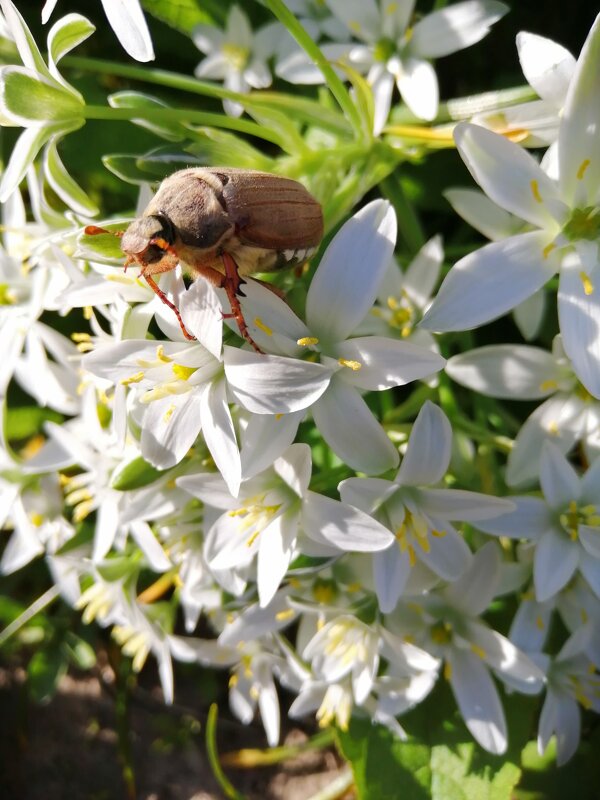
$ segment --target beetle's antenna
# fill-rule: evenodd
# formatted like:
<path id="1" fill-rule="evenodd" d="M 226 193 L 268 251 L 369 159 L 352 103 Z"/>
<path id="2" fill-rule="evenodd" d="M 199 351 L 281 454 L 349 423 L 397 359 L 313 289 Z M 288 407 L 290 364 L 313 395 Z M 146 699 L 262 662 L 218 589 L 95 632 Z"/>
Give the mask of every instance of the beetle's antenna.
<path id="1" fill-rule="evenodd" d="M 222 288 L 226 291 L 231 308 L 232 316 L 235 320 L 238 326 L 241 335 L 253 348 L 257 352 L 263 354 L 263 352 L 249 334 L 246 322 L 244 318 L 238 296 L 245 296 L 241 290 L 240 285 L 246 282 L 239 276 L 237 265 L 231 255 L 225 252 L 221 254 L 225 272 L 222 284 Z"/>

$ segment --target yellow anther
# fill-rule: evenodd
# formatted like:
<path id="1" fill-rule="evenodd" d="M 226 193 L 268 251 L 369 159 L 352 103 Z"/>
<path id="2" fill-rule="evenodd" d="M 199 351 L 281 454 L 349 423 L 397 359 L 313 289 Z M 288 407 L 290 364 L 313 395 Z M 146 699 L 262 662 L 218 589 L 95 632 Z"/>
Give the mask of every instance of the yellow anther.
<path id="1" fill-rule="evenodd" d="M 578 180 L 582 180 L 586 171 L 590 164 L 590 159 L 585 159 L 580 165 L 577 171 L 576 176 Z"/>
<path id="2" fill-rule="evenodd" d="M 388 3 L 385 9 L 385 13 L 389 15 L 391 15 L 395 14 L 398 9 L 398 3 L 396 2 L 390 2 L 392 3 Z"/>
<path id="3" fill-rule="evenodd" d="M 437 538 L 442 538 L 446 536 L 448 531 L 444 530 L 440 530 L 432 529 L 431 532 L 432 536 L 436 537 Z"/>
<path id="4" fill-rule="evenodd" d="M 74 510 L 73 517 L 73 521 L 76 523 L 82 522 L 94 509 L 93 500 L 86 500 L 86 501 L 79 503 Z"/>
<path id="5" fill-rule="evenodd" d="M 362 589 L 362 585 L 360 582 L 356 581 L 357 582 L 350 583 L 346 588 L 347 592 L 351 594 L 359 591 Z"/>
<path id="6" fill-rule="evenodd" d="M 362 365 L 359 361 L 340 358 L 337 362 L 343 367 L 347 367 L 353 371 L 357 371 L 361 369 Z"/>
<path id="7" fill-rule="evenodd" d="M 289 619 L 293 618 L 295 613 L 293 609 L 287 609 L 277 613 L 274 618 L 278 621 L 285 621 Z"/>
<path id="8" fill-rule="evenodd" d="M 120 384 L 126 386 L 133 384 L 138 383 L 143 380 L 145 373 L 142 371 L 140 371 L 126 378 L 120 379 Z"/>
<path id="9" fill-rule="evenodd" d="M 315 601 L 321 604 L 331 604 L 335 598 L 335 589 L 331 584 L 320 582 L 313 586 L 312 593 Z"/>
<path id="10" fill-rule="evenodd" d="M 308 336 L 306 337 L 302 337 L 297 340 L 297 345 L 300 346 L 305 347 L 317 345 L 319 343 L 319 339 L 316 337 L 312 337 Z"/>
<path id="11" fill-rule="evenodd" d="M 470 648 L 473 653 L 483 660 L 484 660 L 486 655 L 485 650 L 481 647 L 473 643 L 471 643 L 471 647 Z"/>
<path id="12" fill-rule="evenodd" d="M 273 336 L 273 330 L 268 326 L 264 323 L 262 321 L 259 317 L 255 317 L 254 322 L 255 326 L 264 333 L 269 336 Z"/>
<path id="13" fill-rule="evenodd" d="M 73 332 L 70 337 L 73 341 L 77 343 L 82 342 L 87 342 L 91 341 L 91 334 L 84 332 Z"/>
<path id="14" fill-rule="evenodd" d="M 545 626 L 542 617 L 538 615 L 536 618 L 535 622 L 536 626 L 539 630 L 543 630 Z"/>
<path id="15" fill-rule="evenodd" d="M 351 31 L 355 33 L 360 34 L 361 30 L 361 26 L 359 22 L 355 20 L 352 20 L 348 22 L 348 27 Z"/>
<path id="16" fill-rule="evenodd" d="M 232 674 L 229 679 L 228 686 L 229 684 L 229 688 L 233 688 L 237 685 L 239 680 L 239 676 L 236 674 Z"/>
<path id="17" fill-rule="evenodd" d="M 173 404 L 169 406 L 169 407 L 166 411 L 163 417 L 163 422 L 168 423 L 175 410 L 176 410 L 176 406 Z"/>
<path id="18" fill-rule="evenodd" d="M 444 664 L 443 674 L 445 679 L 449 681 L 451 679 L 452 673 L 452 669 L 451 665 L 447 660 Z"/>
<path id="19" fill-rule="evenodd" d="M 40 513 L 32 512 L 29 516 L 31 523 L 36 527 L 41 527 L 44 521 L 44 517 Z"/>
<path id="20" fill-rule="evenodd" d="M 165 354 L 163 345 L 157 345 L 156 356 L 157 360 L 163 363 L 169 363 L 173 360 Z"/>
<path id="21" fill-rule="evenodd" d="M 591 295 L 594 291 L 594 287 L 592 282 L 590 278 L 585 271 L 580 271 L 579 276 L 583 285 L 585 295 L 587 296 Z"/>
<path id="22" fill-rule="evenodd" d="M 542 197 L 539 190 L 539 185 L 537 180 L 533 179 L 530 183 L 532 193 L 534 198 L 538 203 L 542 203 L 543 201 Z"/>
<path id="23" fill-rule="evenodd" d="M 408 27 L 405 32 L 404 36 L 404 40 L 406 44 L 407 43 L 410 42 L 413 36 L 414 32 L 414 28 L 412 27 Z"/>
<path id="24" fill-rule="evenodd" d="M 407 548 L 409 557 L 409 563 L 412 568 L 416 565 L 416 556 L 414 548 L 412 544 L 409 544 Z"/>
<path id="25" fill-rule="evenodd" d="M 387 297 L 386 302 L 387 305 L 390 310 L 394 311 L 398 308 L 399 304 L 398 300 L 395 296 L 391 295 Z"/>
<path id="26" fill-rule="evenodd" d="M 554 436 L 558 436 L 560 432 L 559 427 L 556 421 L 551 421 L 548 425 L 548 432 Z"/>
<path id="27" fill-rule="evenodd" d="M 284 415 L 282 413 L 278 413 L 274 415 L 274 416 L 277 422 L 278 421 L 283 418 Z"/>
<path id="28" fill-rule="evenodd" d="M 540 391 L 544 392 L 558 389 L 558 384 L 556 380 L 552 379 L 547 379 L 549 380 L 542 381 L 539 386 Z"/>
<path id="29" fill-rule="evenodd" d="M 195 367 L 189 367 L 175 363 L 172 366 L 172 370 L 174 374 L 178 379 L 187 381 L 198 369 Z"/>
<path id="30" fill-rule="evenodd" d="M 542 254 L 544 259 L 547 259 L 550 253 L 554 250 L 556 246 L 554 242 L 552 242 L 543 249 Z"/>
<path id="31" fill-rule="evenodd" d="M 87 305 L 83 307 L 83 313 L 84 319 L 88 320 L 92 319 L 93 315 L 93 307 L 88 305 Z"/>

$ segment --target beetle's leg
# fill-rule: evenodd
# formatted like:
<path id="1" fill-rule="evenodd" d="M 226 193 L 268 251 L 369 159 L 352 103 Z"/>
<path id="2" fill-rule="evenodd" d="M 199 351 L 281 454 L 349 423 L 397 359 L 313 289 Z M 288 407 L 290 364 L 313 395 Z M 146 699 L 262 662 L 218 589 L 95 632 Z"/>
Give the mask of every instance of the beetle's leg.
<path id="1" fill-rule="evenodd" d="M 191 341 L 196 340 L 196 337 L 192 335 L 187 331 L 180 314 L 179 310 L 175 304 L 169 300 L 165 293 L 160 288 L 150 275 L 143 275 L 151 288 L 161 300 L 165 304 L 174 311 L 181 328 L 183 334 L 186 339 Z"/>
<path id="2" fill-rule="evenodd" d="M 253 348 L 258 354 L 263 352 L 249 334 L 238 297 L 238 295 L 244 296 L 239 288 L 240 283 L 244 283 L 238 273 L 237 265 L 232 257 L 227 253 L 222 253 L 222 258 L 225 271 L 225 275 L 222 279 L 222 287 L 226 292 L 231 308 L 232 316 L 235 320 L 241 335 Z"/>

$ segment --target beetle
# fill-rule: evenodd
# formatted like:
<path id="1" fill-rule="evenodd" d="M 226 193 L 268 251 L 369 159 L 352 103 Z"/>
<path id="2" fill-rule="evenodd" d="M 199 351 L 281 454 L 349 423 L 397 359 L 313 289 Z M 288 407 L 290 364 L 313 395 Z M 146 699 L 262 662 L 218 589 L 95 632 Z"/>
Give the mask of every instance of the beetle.
<path id="1" fill-rule="evenodd" d="M 173 310 L 187 339 L 195 339 L 186 329 L 177 306 L 169 300 L 152 276 L 174 269 L 179 262 L 193 278 L 200 277 L 225 290 L 231 307 L 231 317 L 236 320 L 240 333 L 257 351 L 261 351 L 249 334 L 238 298 L 245 296 L 242 290 L 243 276 L 270 271 L 302 263 L 314 253 L 323 236 L 323 216 L 321 206 L 302 184 L 292 179 L 264 172 L 224 167 L 181 169 L 165 179 L 141 216 L 132 222 L 125 231 L 116 233 L 121 239 L 121 247 L 126 256 L 125 267 L 136 262 L 141 268 L 141 273 L 155 293 Z M 109 232 L 96 226 L 87 226 L 84 233 L 91 235 Z"/>

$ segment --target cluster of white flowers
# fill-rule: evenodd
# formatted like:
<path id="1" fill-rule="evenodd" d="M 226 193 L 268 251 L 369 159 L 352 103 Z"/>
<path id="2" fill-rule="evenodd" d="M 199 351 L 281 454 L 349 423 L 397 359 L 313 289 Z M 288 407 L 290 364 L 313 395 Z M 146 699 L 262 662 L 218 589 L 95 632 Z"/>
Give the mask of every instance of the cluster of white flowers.
<path id="1" fill-rule="evenodd" d="M 459 260 L 437 289 L 444 254 L 440 236 L 432 237 L 404 272 L 394 260 L 397 218 L 389 201 L 378 199 L 361 206 L 332 237 L 310 282 L 301 316 L 266 286 L 248 279 L 241 302 L 250 335 L 264 353 L 253 351 L 222 323 L 229 310 L 225 293 L 199 279 L 186 288 L 180 268 L 160 276 L 160 288 L 175 301 L 195 341 L 186 341 L 175 317 L 146 284 L 100 256 L 82 230 L 95 211 L 92 203 L 66 173 L 55 143 L 77 125 L 84 98 L 58 74 L 57 61 L 93 30 L 82 16 L 67 16 L 51 29 L 47 67 L 14 3 L 2 0 L 3 31 L 14 40 L 24 65 L 0 67 L 0 120 L 25 129 L 1 180 L 3 230 L 0 263 L 1 397 L 15 382 L 39 404 L 63 416 L 15 453 L 3 430 L 0 454 L 0 520 L 10 534 L 0 561 L 3 573 L 15 572 L 43 554 L 62 598 L 111 632 L 138 671 L 151 652 L 157 660 L 166 701 L 174 699 L 172 659 L 229 669 L 231 710 L 248 723 L 258 707 L 270 745 L 279 740 L 280 714 L 276 681 L 297 694 L 289 713 L 347 727 L 352 713 L 364 714 L 405 737 L 397 717 L 424 700 L 441 677 L 448 680 L 466 725 L 482 747 L 497 755 L 507 750 L 507 727 L 495 677 L 513 692 L 546 694 L 539 725 L 540 751 L 555 733 L 560 764 L 571 758 L 580 740 L 580 706 L 600 711 L 594 668 L 600 668 L 600 221 L 600 18 L 596 21 L 577 62 L 558 46 L 527 33 L 518 38 L 523 69 L 542 100 L 456 126 L 456 148 L 484 193 L 460 189 L 448 194 L 455 209 L 493 242 Z M 413 2 L 327 0 L 325 4 L 288 2 L 315 37 L 329 38 L 322 49 L 345 79 L 347 67 L 366 74 L 375 101 L 374 135 L 385 129 L 395 84 L 414 115 L 429 121 L 438 113 L 437 79 L 429 60 L 478 42 L 508 9 L 495 0 L 467 0 L 412 22 Z M 506 483 L 524 494 L 502 498 L 463 489 L 452 465 L 453 431 L 447 415 L 429 399 L 418 404 L 409 434 L 387 423 L 377 404 L 395 389 L 418 381 L 434 398 L 442 369 L 456 383 L 490 397 L 543 401 L 520 429 L 508 457 Z M 322 80 L 321 73 L 276 24 L 253 33 L 243 9 L 232 5 L 225 32 L 201 25 L 192 40 L 206 55 L 195 73 L 241 93 L 270 84 L 269 58 L 282 79 L 308 83 Z M 525 338 L 534 339 L 554 274 L 558 273 L 559 330 L 552 353 L 532 344 L 486 346 L 443 359 L 443 332 L 473 329 L 513 309 Z M 143 61 L 153 56 L 137 3 L 103 3 L 117 33 L 130 13 L 128 52 Z M 16 91 L 27 91 L 37 81 L 54 94 L 54 120 L 17 113 Z M 507 637 L 482 619 L 495 597 L 520 592 L 523 598 Z M 82 308 L 90 329 L 67 338 L 46 321 Z M 570 634 L 559 653 L 544 652 L 555 612 Z M 551 145 L 541 164 L 502 132 L 528 131 L 527 145 Z M 58 215 L 45 199 L 46 182 L 73 211 Z M 18 185 L 26 177 L 33 221 L 28 221 Z M 154 601 L 169 591 L 174 601 L 155 614 Z M 225 100 L 227 114 L 242 114 L 242 104 Z M 214 638 L 195 636 L 201 617 Z M 489 537 L 518 540 L 514 552 Z M 574 464 L 566 458 L 576 443 L 582 447 Z M 43 147 L 43 170 L 32 163 Z"/>

